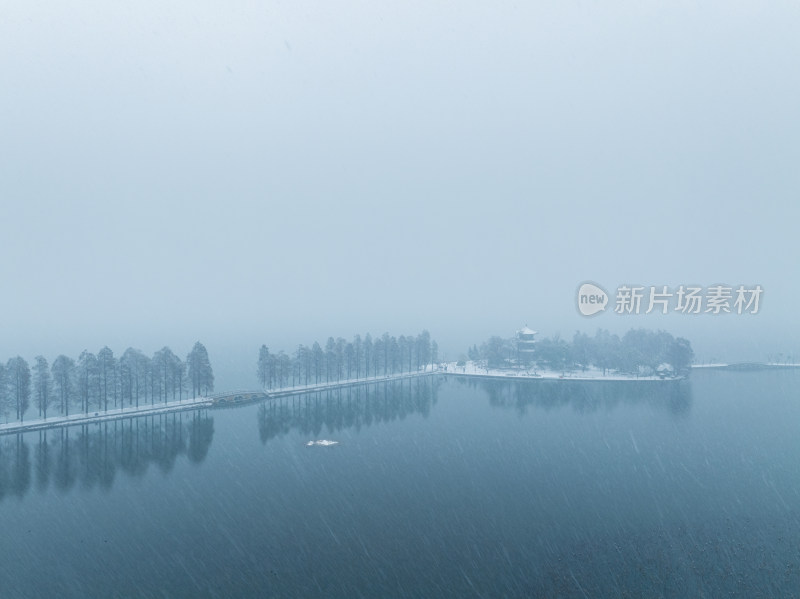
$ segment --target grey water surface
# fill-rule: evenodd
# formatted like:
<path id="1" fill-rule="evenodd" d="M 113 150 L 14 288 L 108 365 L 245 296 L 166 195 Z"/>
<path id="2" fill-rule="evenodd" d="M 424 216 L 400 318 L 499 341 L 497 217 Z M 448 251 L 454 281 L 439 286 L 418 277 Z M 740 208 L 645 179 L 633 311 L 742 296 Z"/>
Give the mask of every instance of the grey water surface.
<path id="1" fill-rule="evenodd" d="M 0 596 L 5 597 L 404 597 L 792 596 L 800 590 L 800 465 L 798 372 L 700 372 L 687 381 L 624 382 L 508 381 L 431 377 L 306 395 L 227 409 L 212 409 L 0 437 Z M 305 446 L 321 438 L 338 444 Z"/>

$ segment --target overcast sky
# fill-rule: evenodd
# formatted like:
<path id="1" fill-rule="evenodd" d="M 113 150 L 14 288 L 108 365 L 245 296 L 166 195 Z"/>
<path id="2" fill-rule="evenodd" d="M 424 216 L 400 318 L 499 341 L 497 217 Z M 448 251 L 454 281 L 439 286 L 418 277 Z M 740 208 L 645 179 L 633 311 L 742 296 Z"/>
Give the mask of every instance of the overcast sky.
<path id="1" fill-rule="evenodd" d="M 800 352 L 798 257 L 800 6 L 795 2 L 324 2 L 186 1 L 54 2 L 5 1 L 0 8 L 0 195 L 2 222 L 0 270 L 0 356 L 93 352 L 108 343 L 118 353 L 130 344 L 151 353 L 165 344 L 184 354 L 196 338 L 204 341 L 214 362 L 251 372 L 259 343 L 290 351 L 299 343 L 366 332 L 402 334 L 428 328 L 450 358 L 492 334 L 510 335 L 525 322 L 545 335 L 604 327 L 620 333 L 634 326 L 661 328 L 690 338 L 700 359 L 765 359 L 767 352 Z M 578 284 L 594 280 L 613 293 L 618 285 L 762 284 L 761 313 L 746 315 L 580 316 L 574 299 Z"/>

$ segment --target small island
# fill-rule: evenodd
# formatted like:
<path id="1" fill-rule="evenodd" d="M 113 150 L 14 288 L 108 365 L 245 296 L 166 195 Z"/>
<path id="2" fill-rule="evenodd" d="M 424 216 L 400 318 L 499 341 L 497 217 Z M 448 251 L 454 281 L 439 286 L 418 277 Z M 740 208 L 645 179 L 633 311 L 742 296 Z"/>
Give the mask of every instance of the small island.
<path id="1" fill-rule="evenodd" d="M 526 325 L 512 337 L 493 336 L 479 346 L 474 344 L 457 362 L 445 365 L 448 372 L 474 376 L 593 380 L 657 380 L 685 378 L 690 372 L 694 353 L 688 340 L 680 337 L 676 338 L 664 331 L 653 331 L 645 329 L 631 329 L 622 337 L 600 328 L 593 337 L 578 331 L 569 342 L 556 335 L 550 338 L 536 339 L 537 332 Z"/>

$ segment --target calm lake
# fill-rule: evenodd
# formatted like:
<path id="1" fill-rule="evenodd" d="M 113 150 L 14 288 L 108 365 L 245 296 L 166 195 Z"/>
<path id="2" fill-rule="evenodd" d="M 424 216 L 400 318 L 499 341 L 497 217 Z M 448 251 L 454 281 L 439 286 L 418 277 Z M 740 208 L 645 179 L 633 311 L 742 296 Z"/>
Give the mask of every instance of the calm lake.
<path id="1" fill-rule="evenodd" d="M 797 596 L 800 583 L 800 373 L 695 371 L 688 382 L 641 382 L 493 381 L 453 377 L 427 378 L 318 393 L 240 407 L 189 412 L 0 437 L 0 597 L 24 597 L 576 597 Z M 339 442 L 329 446 L 305 445 L 320 438 Z"/>

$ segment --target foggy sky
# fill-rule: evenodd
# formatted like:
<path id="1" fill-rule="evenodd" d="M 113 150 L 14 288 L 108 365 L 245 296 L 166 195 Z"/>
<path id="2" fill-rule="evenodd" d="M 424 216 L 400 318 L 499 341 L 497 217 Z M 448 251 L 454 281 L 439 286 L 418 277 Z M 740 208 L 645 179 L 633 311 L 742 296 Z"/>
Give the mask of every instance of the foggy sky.
<path id="1" fill-rule="evenodd" d="M 130 345 L 151 352 L 166 344 L 184 356 L 196 339 L 205 341 L 214 364 L 248 373 L 260 343 L 292 352 L 298 343 L 369 332 L 416 333 L 427 327 L 449 359 L 492 334 L 510 335 L 525 322 L 545 335 L 647 326 L 689 337 L 699 359 L 765 359 L 768 352 L 800 353 L 797 319 L 798 183 L 800 9 L 796 3 L 505 2 L 178 2 L 7 2 L 0 12 L 0 198 L 3 224 L 0 245 L 0 356 L 94 352 L 106 343 L 119 353 Z M 574 291 L 588 279 L 613 292 L 618 285 L 761 284 L 765 294 L 759 315 L 579 316 Z"/>

